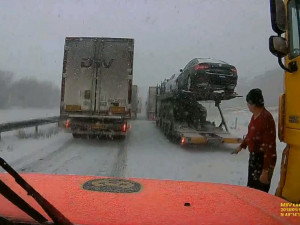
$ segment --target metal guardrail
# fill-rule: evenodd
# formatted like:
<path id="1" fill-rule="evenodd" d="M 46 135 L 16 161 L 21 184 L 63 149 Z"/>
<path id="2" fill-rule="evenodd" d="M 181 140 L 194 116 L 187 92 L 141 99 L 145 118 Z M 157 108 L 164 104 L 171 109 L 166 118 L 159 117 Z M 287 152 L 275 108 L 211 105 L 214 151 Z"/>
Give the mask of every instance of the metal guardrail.
<path id="1" fill-rule="evenodd" d="M 35 127 L 36 129 L 36 133 L 38 130 L 38 126 L 41 125 L 53 123 L 56 123 L 60 121 L 60 117 L 58 116 L 54 116 L 56 117 L 49 117 L 45 118 L 28 120 L 24 121 L 12 122 L 0 124 L 0 140 L 1 138 L 1 134 L 2 132 L 6 132 L 14 130 L 19 129 L 30 127 Z"/>

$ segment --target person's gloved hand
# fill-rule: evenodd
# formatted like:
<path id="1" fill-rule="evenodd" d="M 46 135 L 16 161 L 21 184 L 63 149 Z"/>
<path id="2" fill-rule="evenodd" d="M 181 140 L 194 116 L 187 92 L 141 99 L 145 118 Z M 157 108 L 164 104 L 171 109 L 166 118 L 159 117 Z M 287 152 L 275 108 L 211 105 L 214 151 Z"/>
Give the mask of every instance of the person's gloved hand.
<path id="1" fill-rule="evenodd" d="M 238 154 L 242 149 L 239 145 L 235 150 L 230 153 L 232 154 Z"/>

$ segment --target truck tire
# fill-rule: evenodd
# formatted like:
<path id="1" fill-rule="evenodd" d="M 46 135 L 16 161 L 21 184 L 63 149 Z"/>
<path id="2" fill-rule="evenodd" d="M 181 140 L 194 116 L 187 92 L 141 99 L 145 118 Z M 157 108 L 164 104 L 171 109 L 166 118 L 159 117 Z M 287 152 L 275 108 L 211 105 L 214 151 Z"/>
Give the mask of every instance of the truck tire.
<path id="1" fill-rule="evenodd" d="M 96 135 L 94 134 L 89 134 L 88 136 L 87 134 L 87 139 L 96 139 Z"/>
<path id="2" fill-rule="evenodd" d="M 171 136 L 170 134 L 169 140 L 173 143 L 176 144 L 180 144 L 181 140 L 181 138 L 177 135 L 176 135 L 174 131 Z"/>
<path id="3" fill-rule="evenodd" d="M 166 135 L 170 140 L 172 138 L 173 134 L 173 124 L 171 123 L 169 123 L 167 129 Z"/>
<path id="4" fill-rule="evenodd" d="M 126 139 L 126 135 L 118 135 L 113 138 L 119 141 L 122 141 Z"/>
<path id="5" fill-rule="evenodd" d="M 157 118 L 156 121 L 156 126 L 159 127 L 160 127 L 160 119 Z"/>
<path id="6" fill-rule="evenodd" d="M 81 135 L 76 133 L 72 133 L 73 137 L 73 138 L 77 139 L 81 137 Z"/>
<path id="7" fill-rule="evenodd" d="M 169 127 L 169 123 L 165 123 L 165 125 L 163 131 L 165 136 L 168 137 Z"/>
<path id="8" fill-rule="evenodd" d="M 162 121 L 161 129 L 163 132 L 164 134 L 165 127 L 165 123 L 166 122 Z"/>

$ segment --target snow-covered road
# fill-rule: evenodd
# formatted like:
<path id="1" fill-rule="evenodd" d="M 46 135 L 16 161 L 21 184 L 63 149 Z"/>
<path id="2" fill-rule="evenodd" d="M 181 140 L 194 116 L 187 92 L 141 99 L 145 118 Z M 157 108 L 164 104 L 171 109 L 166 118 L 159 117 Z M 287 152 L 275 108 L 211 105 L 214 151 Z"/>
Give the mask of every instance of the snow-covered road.
<path id="1" fill-rule="evenodd" d="M 246 150 L 237 155 L 229 154 L 236 145 L 221 145 L 217 147 L 204 146 L 183 148 L 170 142 L 165 138 L 160 130 L 156 127 L 154 122 L 145 120 L 141 118 L 132 122 L 132 128 L 126 140 L 93 140 L 73 139 L 72 135 L 56 129 L 54 124 L 45 126 L 39 131 L 46 135 L 38 138 L 30 137 L 25 138 L 16 131 L 3 134 L 0 143 L 0 155 L 20 172 L 26 172 L 60 174 L 70 174 L 125 177 L 148 178 L 210 182 L 233 184 L 245 186 L 247 181 L 248 152 Z M 246 133 L 247 125 L 251 115 L 247 110 L 239 109 L 234 111 L 230 110 L 224 112 L 230 127 L 234 127 L 233 125 L 237 119 L 238 123 L 236 129 L 230 130 L 233 134 L 241 137 Z M 284 145 L 278 142 L 278 159 L 272 182 L 270 193 L 274 195 L 278 182 L 279 178 L 281 155 Z M 26 129 L 25 133 L 29 134 L 33 132 L 33 129 Z M 276 118 L 276 109 L 273 114 Z"/>

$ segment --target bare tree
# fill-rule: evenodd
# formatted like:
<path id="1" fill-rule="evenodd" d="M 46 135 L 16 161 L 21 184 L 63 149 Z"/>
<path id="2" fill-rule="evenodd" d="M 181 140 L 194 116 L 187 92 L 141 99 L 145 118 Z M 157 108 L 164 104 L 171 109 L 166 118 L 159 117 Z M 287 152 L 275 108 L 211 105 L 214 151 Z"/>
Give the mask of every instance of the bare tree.
<path id="1" fill-rule="evenodd" d="M 10 94 L 9 92 L 12 79 L 13 75 L 11 72 L 3 71 L 0 70 L 0 108 L 4 108 L 10 105 Z"/>
<path id="2" fill-rule="evenodd" d="M 40 108 L 55 107 L 59 107 L 60 90 L 56 87 L 50 82 L 46 81 L 39 81 L 33 78 L 24 78 L 15 82 L 11 85 L 12 105 L 16 106 L 25 107 L 36 107 Z"/>

